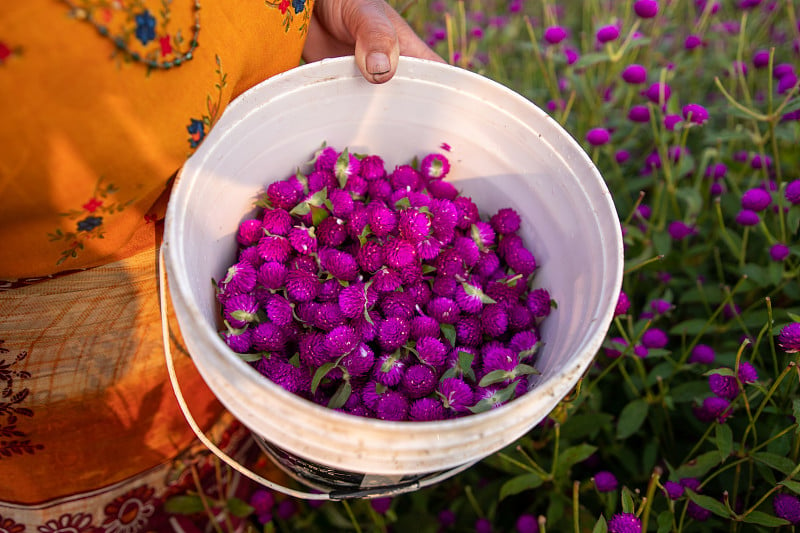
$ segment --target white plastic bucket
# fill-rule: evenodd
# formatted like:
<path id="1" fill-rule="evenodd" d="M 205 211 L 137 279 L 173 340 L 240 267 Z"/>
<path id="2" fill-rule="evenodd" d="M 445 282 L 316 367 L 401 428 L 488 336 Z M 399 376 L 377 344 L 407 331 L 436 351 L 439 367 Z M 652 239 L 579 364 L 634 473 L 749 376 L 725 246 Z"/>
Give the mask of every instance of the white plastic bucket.
<path id="1" fill-rule="evenodd" d="M 453 66 L 402 57 L 396 77 L 382 86 L 365 82 L 350 56 L 305 65 L 270 79 L 243 94 L 231 104 L 180 173 L 168 207 L 163 251 L 170 291 L 181 332 L 196 367 L 223 405 L 265 442 L 309 464 L 391 480 L 426 475 L 471 464 L 507 446 L 538 424 L 576 384 L 600 347 L 610 325 L 621 284 L 623 260 L 620 225 L 610 194 L 599 172 L 577 142 L 560 125 L 524 97 L 487 78 Z M 390 422 L 347 415 L 309 402 L 274 385 L 229 350 L 216 332 L 220 328 L 211 279 L 219 279 L 235 258 L 237 224 L 253 213 L 253 201 L 268 182 L 286 178 L 324 142 L 336 148 L 381 155 L 389 168 L 438 149 L 443 142 L 451 145 L 449 181 L 476 202 L 484 216 L 510 206 L 522 215 L 521 235 L 537 258 L 536 286 L 546 287 L 559 306 L 544 322 L 534 389 L 498 409 L 453 420 L 429 422 Z"/>

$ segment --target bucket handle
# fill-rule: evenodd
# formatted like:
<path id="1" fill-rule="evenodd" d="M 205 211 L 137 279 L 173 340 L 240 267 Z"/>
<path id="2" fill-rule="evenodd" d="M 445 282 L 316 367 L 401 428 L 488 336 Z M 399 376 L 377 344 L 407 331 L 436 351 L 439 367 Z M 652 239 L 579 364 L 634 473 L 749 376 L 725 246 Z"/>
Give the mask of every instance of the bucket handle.
<path id="1" fill-rule="evenodd" d="M 169 340 L 169 331 L 167 315 L 166 274 L 164 259 L 164 243 L 159 247 L 158 270 L 158 285 L 163 343 L 166 363 L 169 379 L 178 404 L 189 426 L 204 446 L 227 465 L 246 477 L 265 487 L 292 497 L 308 500 L 338 500 L 360 498 L 392 497 L 398 494 L 417 490 L 437 483 L 471 467 L 474 462 L 458 466 L 427 478 L 391 487 L 377 487 L 373 489 L 341 490 L 326 492 L 313 492 L 297 490 L 267 479 L 243 465 L 219 448 L 204 432 L 192 415 L 178 382 Z"/>

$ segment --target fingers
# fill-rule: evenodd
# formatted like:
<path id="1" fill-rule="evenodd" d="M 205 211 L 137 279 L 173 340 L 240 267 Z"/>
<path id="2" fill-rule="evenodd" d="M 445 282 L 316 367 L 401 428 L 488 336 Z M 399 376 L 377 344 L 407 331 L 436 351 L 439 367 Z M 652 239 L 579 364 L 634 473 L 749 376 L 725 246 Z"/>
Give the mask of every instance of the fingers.
<path id="1" fill-rule="evenodd" d="M 343 21 L 355 39 L 355 48 L 354 53 L 356 62 L 363 76 L 369 81 L 376 83 L 384 83 L 393 77 L 396 71 L 400 50 L 400 41 L 393 21 L 387 12 L 392 9 L 381 0 L 354 0 L 348 3 L 348 7 L 343 14 Z"/>

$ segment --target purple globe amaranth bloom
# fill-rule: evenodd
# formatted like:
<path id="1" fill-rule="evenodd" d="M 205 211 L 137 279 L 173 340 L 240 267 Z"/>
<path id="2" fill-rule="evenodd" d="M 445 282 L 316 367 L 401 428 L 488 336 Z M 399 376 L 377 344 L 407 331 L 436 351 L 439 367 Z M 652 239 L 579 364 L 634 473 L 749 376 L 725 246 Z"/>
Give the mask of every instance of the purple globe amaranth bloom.
<path id="1" fill-rule="evenodd" d="M 741 198 L 741 204 L 742 208 L 754 211 L 762 211 L 768 207 L 772 200 L 771 196 L 768 191 L 767 191 L 762 188 L 753 188 L 744 192 Z"/>
<path id="2" fill-rule="evenodd" d="M 566 58 L 567 65 L 572 65 L 577 62 L 580 57 L 578 50 L 567 46 L 564 50 L 565 60 Z"/>
<path id="3" fill-rule="evenodd" d="M 388 389 L 378 399 L 375 409 L 375 413 L 378 418 L 383 420 L 396 421 L 407 420 L 410 406 L 409 399 L 399 391 Z"/>
<path id="4" fill-rule="evenodd" d="M 439 384 L 437 390 L 437 395 L 440 399 L 445 409 L 454 411 L 458 413 L 467 412 L 473 401 L 473 391 L 469 384 L 462 380 L 457 378 L 445 378 Z"/>
<path id="5" fill-rule="evenodd" d="M 531 291 L 528 295 L 526 302 L 528 309 L 533 315 L 535 317 L 546 317 L 550 314 L 552 307 L 551 297 L 548 290 L 544 288 L 538 288 Z"/>
<path id="6" fill-rule="evenodd" d="M 733 400 L 739 393 L 739 387 L 736 378 L 732 376 L 719 374 L 711 374 L 708 379 L 709 387 L 712 393 L 719 397 L 729 400 Z"/>
<path id="7" fill-rule="evenodd" d="M 650 121 L 651 115 L 649 107 L 642 105 L 633 105 L 630 109 L 628 113 L 628 119 L 634 122 L 641 123 L 646 123 Z"/>
<path id="8" fill-rule="evenodd" d="M 408 415 L 408 419 L 414 421 L 432 421 L 445 419 L 447 415 L 445 408 L 439 400 L 429 397 L 425 397 L 412 401 L 410 406 Z"/>
<path id="9" fill-rule="evenodd" d="M 767 67 L 769 64 L 770 53 L 769 50 L 759 50 L 754 53 L 752 58 L 753 66 L 759 69 Z"/>
<path id="10" fill-rule="evenodd" d="M 588 131 L 586 135 L 586 139 L 589 144 L 593 146 L 600 146 L 605 144 L 609 142 L 610 138 L 610 133 L 608 129 L 604 128 L 593 128 Z"/>
<path id="11" fill-rule="evenodd" d="M 687 507 L 687 514 L 695 520 L 701 522 L 708 520 L 711 515 L 711 511 L 702 507 L 693 501 L 689 501 Z"/>
<path id="12" fill-rule="evenodd" d="M 492 533 L 493 529 L 491 521 L 486 518 L 478 518 L 475 523 L 474 529 L 476 533 Z"/>
<path id="13" fill-rule="evenodd" d="M 635 14 L 641 18 L 647 19 L 655 17 L 657 15 L 659 6 L 657 0 L 636 0 L 633 5 Z"/>
<path id="14" fill-rule="evenodd" d="M 555 25 L 557 26 L 551 26 L 547 28 L 544 33 L 544 40 L 550 44 L 557 44 L 564 40 L 568 36 L 566 31 L 563 27 Z"/>
<path id="15" fill-rule="evenodd" d="M 693 34 L 689 34 L 686 38 L 684 42 L 684 48 L 688 50 L 694 49 L 703 45 L 703 41 L 701 37 Z"/>
<path id="16" fill-rule="evenodd" d="M 622 149 L 618 150 L 615 154 L 615 159 L 618 164 L 623 164 L 629 160 L 630 158 L 630 152 L 626 150 Z"/>
<path id="17" fill-rule="evenodd" d="M 409 399 L 415 400 L 430 395 L 435 389 L 438 381 L 436 371 L 428 365 L 422 364 L 415 364 L 408 367 L 402 377 L 400 384 L 401 389 Z"/>
<path id="18" fill-rule="evenodd" d="M 772 74 L 774 79 L 779 80 L 785 76 L 790 75 L 795 73 L 794 66 L 788 63 L 781 63 L 774 65 Z"/>
<path id="19" fill-rule="evenodd" d="M 788 324 L 782 328 L 777 337 L 777 343 L 786 353 L 795 353 L 800 352 L 800 323 L 794 322 L 789 324 Z"/>
<path id="20" fill-rule="evenodd" d="M 608 523 L 608 533 L 641 533 L 642 529 L 641 521 L 635 514 L 629 513 L 621 513 L 614 515 Z"/>
<path id="21" fill-rule="evenodd" d="M 773 501 L 773 508 L 777 517 L 786 520 L 795 525 L 800 523 L 800 498 L 791 494 L 779 493 L 774 496 Z"/>
<path id="22" fill-rule="evenodd" d="M 408 322 L 398 317 L 389 317 L 379 323 L 378 328 L 378 341 L 381 347 L 388 351 L 394 350 L 404 345 L 408 339 L 410 332 L 410 328 Z"/>
<path id="23" fill-rule="evenodd" d="M 702 422 L 710 422 L 715 420 L 721 424 L 725 422 L 727 418 L 731 413 L 729 408 L 731 403 L 725 398 L 715 396 L 711 396 L 704 399 L 702 405 L 695 408 L 694 411 L 695 416 Z"/>
<path id="24" fill-rule="evenodd" d="M 448 159 L 444 155 L 436 153 L 430 153 L 424 157 L 420 165 L 421 172 L 427 179 L 442 179 L 447 175 L 450 169 L 450 164 Z"/>
<path id="25" fill-rule="evenodd" d="M 253 219 L 249 219 L 243 221 L 239 226 L 237 232 L 237 242 L 242 246 L 249 246 L 257 243 L 258 241 L 264 234 L 263 226 L 260 220 Z"/>
<path id="26" fill-rule="evenodd" d="M 502 235 L 514 233 L 520 229 L 521 221 L 520 215 L 513 208 L 502 208 L 495 213 L 489 220 L 490 224 L 497 234 Z"/>
<path id="27" fill-rule="evenodd" d="M 800 204 L 800 180 L 793 180 L 787 184 L 784 193 L 785 199 L 794 205 Z"/>
<path id="28" fill-rule="evenodd" d="M 644 92 L 644 96 L 654 103 L 664 105 L 669 99 L 671 95 L 671 87 L 665 83 L 657 82 L 650 85 Z"/>
<path id="29" fill-rule="evenodd" d="M 788 246 L 782 243 L 776 243 L 770 247 L 769 253 L 772 260 L 777 262 L 781 262 L 785 260 L 790 254 L 790 250 Z"/>
<path id="30" fill-rule="evenodd" d="M 760 218 L 757 212 L 749 209 L 741 209 L 737 214 L 735 218 L 736 223 L 743 226 L 754 226 L 759 224 Z"/>
<path id="31" fill-rule="evenodd" d="M 622 350 L 626 348 L 628 345 L 627 341 L 622 337 L 614 337 L 609 340 L 609 345 L 604 348 L 604 352 L 607 357 L 614 359 L 619 358 L 622 354 Z"/>
<path id="32" fill-rule="evenodd" d="M 625 292 L 621 290 L 619 294 L 614 313 L 614 316 L 618 316 L 623 315 L 627 313 L 630 307 L 630 300 Z"/>
<path id="33" fill-rule="evenodd" d="M 685 239 L 694 233 L 694 228 L 693 228 L 682 221 L 672 221 L 668 226 L 668 232 L 673 240 L 680 241 Z"/>
<path id="34" fill-rule="evenodd" d="M 621 76 L 626 83 L 633 84 L 640 84 L 645 82 L 647 78 L 647 71 L 645 67 L 639 64 L 630 64 L 622 71 Z"/>
<path id="35" fill-rule="evenodd" d="M 599 471 L 594 476 L 594 482 L 596 489 L 600 492 L 612 492 L 618 488 L 618 481 L 614 474 L 608 471 Z"/>
<path id="36" fill-rule="evenodd" d="M 611 42 L 615 40 L 619 37 L 620 33 L 619 27 L 615 25 L 607 25 L 598 29 L 596 36 L 597 40 L 601 43 Z"/>
<path id="37" fill-rule="evenodd" d="M 648 347 L 642 344 L 636 344 L 633 349 L 633 353 L 640 358 L 644 359 L 645 358 L 649 355 L 649 351 Z"/>
<path id="38" fill-rule="evenodd" d="M 794 88 L 798 83 L 798 79 L 797 75 L 793 72 L 785 75 L 779 78 L 776 90 L 778 94 L 783 94 Z"/>
<path id="39" fill-rule="evenodd" d="M 709 114 L 705 107 L 699 104 L 695 104 L 691 103 L 684 106 L 682 112 L 683 118 L 687 121 L 696 124 L 703 124 L 708 120 Z"/>
<path id="40" fill-rule="evenodd" d="M 676 125 L 682 122 L 682 116 L 675 114 L 668 114 L 664 116 L 664 122 L 665 128 L 669 131 L 674 131 Z"/>
<path id="41" fill-rule="evenodd" d="M 659 328 L 653 327 L 643 333 L 641 340 L 642 344 L 648 348 L 658 349 L 663 348 L 667 345 L 669 339 L 665 331 Z"/>
<path id="42" fill-rule="evenodd" d="M 540 530 L 537 518 L 530 514 L 521 514 L 515 522 L 515 526 L 518 533 L 539 533 Z"/>
<path id="43" fill-rule="evenodd" d="M 758 378 L 758 374 L 756 369 L 750 362 L 746 361 L 741 361 L 739 365 L 738 372 L 738 377 L 741 382 L 745 384 L 750 384 L 755 382 Z"/>
<path id="44" fill-rule="evenodd" d="M 676 500 L 682 497 L 685 491 L 685 487 L 679 483 L 674 481 L 668 481 L 664 483 L 664 488 L 667 495 L 671 500 Z"/>
<path id="45" fill-rule="evenodd" d="M 703 344 L 698 344 L 693 348 L 688 361 L 691 363 L 706 364 L 706 365 L 714 363 L 715 355 L 714 350 L 710 346 Z"/>

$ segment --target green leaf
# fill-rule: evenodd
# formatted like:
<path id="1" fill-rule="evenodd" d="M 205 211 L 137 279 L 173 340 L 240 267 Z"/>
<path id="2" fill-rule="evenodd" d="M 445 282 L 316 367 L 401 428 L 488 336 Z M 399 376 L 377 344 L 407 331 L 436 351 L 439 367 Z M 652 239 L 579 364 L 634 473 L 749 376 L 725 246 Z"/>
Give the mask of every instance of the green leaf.
<path id="1" fill-rule="evenodd" d="M 800 494 L 800 482 L 796 481 L 787 480 L 783 480 L 778 483 L 786 487 L 797 494 Z"/>
<path id="2" fill-rule="evenodd" d="M 455 327 L 451 324 L 442 323 L 440 326 L 441 331 L 444 336 L 449 342 L 451 346 L 455 346 L 456 342 L 456 332 Z"/>
<path id="3" fill-rule="evenodd" d="M 691 381 L 689 382 L 682 383 L 670 389 L 670 395 L 675 402 L 690 402 L 702 397 L 708 393 L 708 381 Z"/>
<path id="4" fill-rule="evenodd" d="M 410 207 L 410 198 L 406 196 L 404 196 L 397 200 L 394 205 L 394 209 L 397 210 L 401 210 Z"/>
<path id="5" fill-rule="evenodd" d="M 575 69 L 583 69 L 608 60 L 609 58 L 608 54 L 599 52 L 594 53 L 590 53 L 582 55 L 572 66 Z"/>
<path id="6" fill-rule="evenodd" d="M 608 531 L 607 523 L 604 516 L 601 514 L 593 528 L 592 533 L 607 533 Z"/>
<path id="7" fill-rule="evenodd" d="M 465 281 L 466 282 L 462 282 L 462 286 L 467 295 L 474 297 L 478 297 L 483 304 L 493 304 L 497 303 L 495 300 L 485 294 L 480 288 Z"/>
<path id="8" fill-rule="evenodd" d="M 677 335 L 679 336 L 684 334 L 689 336 L 698 334 L 708 327 L 708 319 L 690 319 L 683 321 L 670 328 L 669 333 L 672 335 Z"/>
<path id="9" fill-rule="evenodd" d="M 591 440 L 605 427 L 610 426 L 613 420 L 613 415 L 602 412 L 594 412 L 570 415 L 561 427 L 561 438 L 568 440 L 587 439 Z"/>
<path id="10" fill-rule="evenodd" d="M 499 500 L 501 501 L 507 497 L 518 494 L 526 490 L 534 489 L 542 485 L 543 481 L 542 477 L 535 473 L 527 473 L 513 477 L 507 481 L 501 486 L 499 494 Z"/>
<path id="11" fill-rule="evenodd" d="M 800 421 L 800 398 L 793 399 L 792 410 L 795 421 Z M 796 433 L 800 433 L 800 425 L 799 423 L 795 430 Z"/>
<path id="12" fill-rule="evenodd" d="M 759 511 L 753 511 L 742 517 L 744 522 L 756 524 L 768 527 L 779 527 L 785 525 L 789 525 L 790 521 Z"/>
<path id="13" fill-rule="evenodd" d="M 786 217 L 787 229 L 792 234 L 798 233 L 797 232 L 800 227 L 800 210 L 796 209 L 792 209 L 787 213 Z"/>
<path id="14" fill-rule="evenodd" d="M 632 494 L 630 490 L 627 486 L 623 486 L 621 493 L 621 501 L 622 509 L 623 513 L 635 513 L 635 505 Z"/>
<path id="15" fill-rule="evenodd" d="M 322 365 L 317 369 L 312 378 L 311 387 L 311 392 L 315 393 L 318 387 L 322 380 L 332 369 L 336 367 L 336 362 L 327 362 Z"/>
<path id="16" fill-rule="evenodd" d="M 350 396 L 352 392 L 352 387 L 349 380 L 345 380 L 330 399 L 327 406 L 332 409 L 336 409 L 342 407 L 346 402 Z"/>
<path id="17" fill-rule="evenodd" d="M 735 373 L 733 369 L 722 367 L 704 372 L 702 376 L 710 376 L 716 374 L 724 376 L 735 377 Z"/>
<path id="18" fill-rule="evenodd" d="M 659 232 L 654 232 L 652 236 L 653 245 L 655 250 L 658 255 L 668 255 L 672 247 L 672 237 L 666 232 L 663 231 Z"/>
<path id="19" fill-rule="evenodd" d="M 713 450 L 700 455 L 695 459 L 681 466 L 677 469 L 675 474 L 677 478 L 694 477 L 699 478 L 703 476 L 710 470 L 721 462 L 722 456 L 718 450 Z"/>
<path id="20" fill-rule="evenodd" d="M 330 213 L 325 209 L 321 207 L 312 206 L 310 209 L 312 216 L 312 224 L 314 227 L 319 226 L 320 223 L 330 216 Z"/>
<path id="21" fill-rule="evenodd" d="M 588 458 L 597 450 L 596 446 L 584 443 L 567 448 L 559 455 L 554 472 L 554 477 L 559 480 L 564 478 L 571 467 L 576 464 Z"/>
<path id="22" fill-rule="evenodd" d="M 658 526 L 657 533 L 668 533 L 672 531 L 673 519 L 673 513 L 669 511 L 662 511 L 657 518 L 657 524 Z"/>
<path id="23" fill-rule="evenodd" d="M 787 457 L 768 452 L 758 452 L 751 455 L 754 459 L 788 476 L 796 467 L 792 460 Z"/>
<path id="24" fill-rule="evenodd" d="M 513 398 L 517 387 L 517 382 L 513 382 L 504 388 L 496 392 L 489 397 L 481 400 L 474 405 L 468 408 L 473 413 L 479 413 L 491 410 L 491 409 L 508 401 Z"/>
<path id="25" fill-rule="evenodd" d="M 344 189 L 346 185 L 348 177 L 347 170 L 350 162 L 348 149 L 346 147 L 341 153 L 337 159 L 335 166 L 335 174 L 337 178 L 340 188 Z"/>
<path id="26" fill-rule="evenodd" d="M 643 399 L 639 398 L 634 400 L 625 406 L 621 411 L 617 425 L 617 439 L 624 439 L 634 434 L 641 426 L 647 417 L 649 406 L 647 402 Z"/>
<path id="27" fill-rule="evenodd" d="M 204 507 L 201 499 L 199 495 L 180 495 L 171 497 L 164 502 L 164 510 L 169 513 L 180 514 L 192 514 L 204 511 Z"/>
<path id="28" fill-rule="evenodd" d="M 252 513 L 254 512 L 254 508 L 241 499 L 233 497 L 227 500 L 226 506 L 230 513 L 237 517 L 242 518 L 248 517 Z"/>
<path id="29" fill-rule="evenodd" d="M 255 362 L 260 360 L 264 357 L 262 353 L 237 353 L 237 356 L 241 359 L 246 362 Z"/>
<path id="30" fill-rule="evenodd" d="M 725 458 L 729 457 L 733 450 L 733 438 L 732 431 L 729 425 L 725 424 L 715 424 L 715 439 L 723 461 L 724 462 Z"/>
<path id="31" fill-rule="evenodd" d="M 701 507 L 708 510 L 717 515 L 724 518 L 731 518 L 731 514 L 724 504 L 718 500 L 712 497 L 695 493 L 695 492 L 686 487 L 685 491 L 690 500 L 694 502 Z"/>

